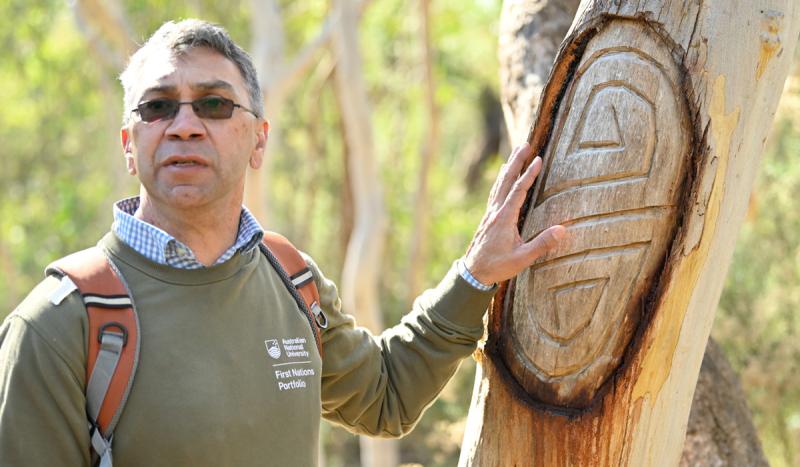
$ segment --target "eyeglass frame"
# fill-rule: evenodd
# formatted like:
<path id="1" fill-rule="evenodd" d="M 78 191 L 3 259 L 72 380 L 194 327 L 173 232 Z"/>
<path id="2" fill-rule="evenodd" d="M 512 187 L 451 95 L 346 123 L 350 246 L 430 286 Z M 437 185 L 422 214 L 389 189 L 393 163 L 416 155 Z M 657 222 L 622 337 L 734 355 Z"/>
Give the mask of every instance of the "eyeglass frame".
<path id="1" fill-rule="evenodd" d="M 181 101 L 176 99 L 160 97 L 142 102 L 137 104 L 135 108 L 131 109 L 131 113 L 135 113 L 139 116 L 139 120 L 145 123 L 153 123 L 161 121 L 174 119 L 179 112 L 182 105 L 191 105 L 193 111 L 198 118 L 213 120 L 224 120 L 232 118 L 234 109 L 239 108 L 251 114 L 257 118 L 261 118 L 256 112 L 242 105 L 237 103 L 231 99 L 219 96 L 205 96 L 189 101 Z M 217 99 L 231 106 L 231 111 L 228 116 L 216 118 L 207 116 L 205 117 L 199 115 L 195 103 L 207 99 Z M 175 110 L 171 115 L 153 120 L 146 120 L 142 118 L 141 107 L 155 101 L 163 101 L 175 103 Z"/>

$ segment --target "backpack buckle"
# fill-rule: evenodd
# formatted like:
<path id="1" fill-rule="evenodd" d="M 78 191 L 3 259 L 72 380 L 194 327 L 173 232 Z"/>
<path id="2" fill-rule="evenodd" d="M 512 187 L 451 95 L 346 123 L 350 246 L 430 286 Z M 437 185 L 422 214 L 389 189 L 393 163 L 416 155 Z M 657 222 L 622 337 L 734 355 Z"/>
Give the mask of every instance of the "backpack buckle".
<path id="1" fill-rule="evenodd" d="M 316 322 L 318 326 L 322 329 L 327 329 L 328 325 L 328 320 L 318 302 L 314 301 L 311 305 L 311 311 L 313 314 Z"/>
<path id="2" fill-rule="evenodd" d="M 98 343 L 102 343 L 102 338 L 107 328 L 116 328 L 120 330 L 122 335 L 123 343 L 123 347 L 127 345 L 128 337 L 128 331 L 126 327 L 121 323 L 112 321 L 105 323 L 100 327 L 97 336 Z M 115 334 L 119 335 L 120 333 L 113 332 L 109 331 L 109 333 Z"/>

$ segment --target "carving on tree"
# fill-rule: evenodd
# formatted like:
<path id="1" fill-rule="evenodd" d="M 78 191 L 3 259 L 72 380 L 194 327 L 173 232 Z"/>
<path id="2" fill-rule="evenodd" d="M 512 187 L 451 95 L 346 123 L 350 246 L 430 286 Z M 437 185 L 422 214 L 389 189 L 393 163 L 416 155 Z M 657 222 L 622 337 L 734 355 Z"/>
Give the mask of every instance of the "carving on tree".
<path id="1" fill-rule="evenodd" d="M 543 154 L 544 168 L 532 195 L 522 231 L 527 240 L 551 225 L 563 222 L 571 232 L 570 242 L 543 258 L 521 274 L 509 289 L 502 318 L 499 346 L 503 359 L 514 378 L 535 400 L 558 406 L 583 408 L 588 405 L 619 364 L 641 318 L 645 298 L 654 290 L 662 263 L 675 235 L 682 186 L 690 157 L 690 126 L 685 94 L 680 92 L 681 73 L 666 44 L 643 23 L 618 19 L 607 23 L 589 41 L 558 109 L 552 137 Z M 619 38 L 639 37 L 636 44 Z"/>
<path id="2" fill-rule="evenodd" d="M 525 383 L 556 398 L 558 386 L 539 381 L 534 373 L 512 372 L 510 365 L 520 363 L 502 352 L 521 330 L 507 327 L 508 320 L 539 319 L 528 314 L 542 312 L 542 308 L 515 309 L 512 283 L 500 284 L 490 311 L 487 342 L 475 353 L 478 361 L 475 384 L 459 464 L 466 466 L 677 466 L 686 437 L 686 425 L 702 357 L 739 226 L 743 219 L 763 144 L 800 34 L 800 4 L 794 0 L 663 0 L 659 1 L 581 0 L 574 21 L 554 61 L 528 140 L 545 161 L 547 176 L 531 191 L 529 203 L 522 211 L 521 229 L 537 215 L 550 216 L 545 207 L 563 195 L 544 196 L 562 138 L 566 140 L 563 155 L 573 149 L 571 136 L 558 132 L 595 106 L 588 99 L 582 104 L 574 102 L 580 84 L 575 74 L 586 80 L 587 63 L 602 50 L 642 51 L 674 85 L 673 89 L 688 105 L 673 118 L 682 124 L 669 130 L 658 114 L 664 100 L 676 99 L 669 93 L 643 97 L 655 103 L 656 155 L 663 135 L 685 131 L 693 154 L 684 163 L 683 183 L 667 182 L 661 187 L 679 186 L 674 225 L 677 233 L 666 235 L 664 258 L 653 277 L 636 283 L 647 283 L 639 325 L 605 384 L 590 380 L 579 381 L 584 389 L 599 386 L 593 400 L 578 411 L 543 403 L 543 396 L 532 393 Z M 639 227 L 655 239 L 657 222 L 642 220 L 639 224 L 629 223 L 629 231 L 596 221 L 592 236 L 609 227 L 604 245 L 631 245 L 638 242 L 626 237 Z M 504 13 L 533 16 L 540 25 L 535 11 L 552 12 L 562 3 L 553 0 L 508 0 Z M 526 53 L 513 48 L 502 55 L 511 66 L 508 83 L 537 83 L 526 70 L 514 68 Z M 573 229 L 586 220 L 583 205 L 611 202 L 605 197 L 576 199 L 576 209 L 561 217 Z M 589 127 L 596 144 L 585 147 L 610 147 L 610 131 Z M 510 92 L 505 110 L 525 109 L 524 93 Z M 574 408 L 586 403 L 588 397 L 563 384 Z M 506 21 L 505 39 L 521 32 L 520 21 Z M 598 39 L 615 29 L 619 42 L 598 45 Z M 587 290 L 601 285 L 595 281 L 573 291 L 591 297 Z M 639 205 L 654 207 L 649 187 Z M 550 323 L 550 329 L 569 337 L 562 324 Z M 542 260 L 547 263 L 569 254 L 562 251 Z M 614 207 L 633 202 L 618 194 Z M 622 94 L 601 96 L 617 105 Z M 630 136 L 620 131 L 626 149 L 631 146 Z M 780 38 L 777 53 L 768 35 Z M 509 42 L 525 48 L 523 38 Z M 654 157 L 650 173 L 660 169 Z M 573 234 L 571 242 L 583 241 Z"/>

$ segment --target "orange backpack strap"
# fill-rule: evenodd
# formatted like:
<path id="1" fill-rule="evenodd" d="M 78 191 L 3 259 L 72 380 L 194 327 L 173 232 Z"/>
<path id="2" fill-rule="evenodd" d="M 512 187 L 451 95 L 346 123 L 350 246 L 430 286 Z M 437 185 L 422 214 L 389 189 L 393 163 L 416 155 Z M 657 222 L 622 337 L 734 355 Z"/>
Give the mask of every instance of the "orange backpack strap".
<path id="1" fill-rule="evenodd" d="M 272 232 L 265 232 L 262 244 L 262 250 L 279 274 L 300 308 L 306 316 L 313 331 L 320 355 L 322 355 L 322 345 L 320 333 L 320 328 L 327 329 L 328 322 L 319 304 L 320 298 L 312 272 L 299 252 L 286 238 L 279 234 Z"/>
<path id="2" fill-rule="evenodd" d="M 103 466 L 111 466 L 111 441 L 114 429 L 128 397 L 138 363 L 140 343 L 139 321 L 130 294 L 119 272 L 109 258 L 99 248 L 95 247 L 68 256 L 51 264 L 46 270 L 47 274 L 61 276 L 61 285 L 51 297 L 51 301 L 57 305 L 73 290 L 79 290 L 87 310 L 89 329 L 86 378 L 87 417 L 89 421 L 93 458 Z"/>

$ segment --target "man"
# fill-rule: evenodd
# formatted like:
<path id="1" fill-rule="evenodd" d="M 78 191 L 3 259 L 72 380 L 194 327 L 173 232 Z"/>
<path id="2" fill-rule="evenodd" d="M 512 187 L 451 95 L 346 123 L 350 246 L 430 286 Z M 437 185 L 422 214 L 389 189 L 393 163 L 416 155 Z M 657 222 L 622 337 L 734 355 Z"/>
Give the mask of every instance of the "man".
<path id="1" fill-rule="evenodd" d="M 487 212 L 464 258 L 458 261 L 437 287 L 422 294 L 402 323 L 375 338 L 341 311 L 336 289 L 308 257 L 328 325 L 322 332 L 323 358 L 316 349 L 312 331 L 277 274 L 257 248 L 264 232 L 242 205 L 246 167 L 260 168 L 268 132 L 256 74 L 248 56 L 217 26 L 195 20 L 164 24 L 132 58 L 121 78 L 125 93 L 121 139 L 128 171 L 141 180 L 140 196 L 115 203 L 113 230 L 98 243 L 124 278 L 138 309 L 142 337 L 139 364 L 133 386 L 112 438 L 115 466 L 198 465 L 315 465 L 320 415 L 354 431 L 379 436 L 400 436 L 411 428 L 482 335 L 482 315 L 492 295 L 492 284 L 512 277 L 564 238 L 564 227 L 554 226 L 527 243 L 520 238 L 515 224 L 526 193 L 542 165 L 538 158 L 520 175 L 532 152 L 527 145 L 518 148 L 503 169 L 491 192 Z M 47 277 L 30 294 L 0 327 L 0 457 L 3 465 L 87 465 L 91 463 L 86 415 L 87 316 L 78 292 L 53 301 L 59 278 Z"/>

